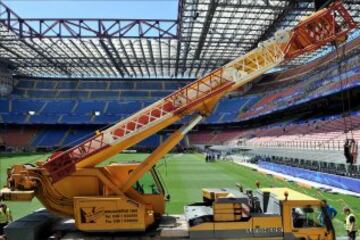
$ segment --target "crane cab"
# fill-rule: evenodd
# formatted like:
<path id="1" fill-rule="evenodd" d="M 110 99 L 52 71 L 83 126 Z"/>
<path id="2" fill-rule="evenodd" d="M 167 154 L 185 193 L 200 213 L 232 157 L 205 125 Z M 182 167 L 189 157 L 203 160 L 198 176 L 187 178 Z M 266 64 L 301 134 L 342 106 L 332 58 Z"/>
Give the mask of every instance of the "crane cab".
<path id="1" fill-rule="evenodd" d="M 335 232 L 330 218 L 323 203 L 319 200 L 293 190 L 285 188 L 263 188 L 262 192 L 268 192 L 278 200 L 280 204 L 283 217 L 283 221 L 284 235 L 285 239 L 290 239 L 294 237 L 298 239 L 335 239 Z"/>
<path id="2" fill-rule="evenodd" d="M 185 216 L 189 225 L 189 234 L 191 239 L 227 239 L 238 238 L 250 239 L 254 238 L 273 239 L 335 239 L 335 233 L 331 222 L 321 201 L 306 195 L 287 188 L 264 188 L 260 190 L 242 192 L 232 189 L 203 189 L 203 203 L 195 203 L 185 207 Z"/>

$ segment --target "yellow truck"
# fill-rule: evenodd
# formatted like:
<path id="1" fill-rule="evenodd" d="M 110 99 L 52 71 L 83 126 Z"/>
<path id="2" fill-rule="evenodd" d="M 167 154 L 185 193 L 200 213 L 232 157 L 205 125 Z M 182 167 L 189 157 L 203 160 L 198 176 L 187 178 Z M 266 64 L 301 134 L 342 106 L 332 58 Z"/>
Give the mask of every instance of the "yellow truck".
<path id="1" fill-rule="evenodd" d="M 232 189 L 203 189 L 203 202 L 190 205 L 185 207 L 185 216 L 189 225 L 189 237 L 192 239 L 250 239 L 254 238 L 259 239 L 312 239 L 316 240 L 327 239 L 335 239 L 335 233 L 332 225 L 331 220 L 327 214 L 325 207 L 320 200 L 308 196 L 288 188 L 263 188 L 253 191 L 249 190 L 242 192 Z"/>

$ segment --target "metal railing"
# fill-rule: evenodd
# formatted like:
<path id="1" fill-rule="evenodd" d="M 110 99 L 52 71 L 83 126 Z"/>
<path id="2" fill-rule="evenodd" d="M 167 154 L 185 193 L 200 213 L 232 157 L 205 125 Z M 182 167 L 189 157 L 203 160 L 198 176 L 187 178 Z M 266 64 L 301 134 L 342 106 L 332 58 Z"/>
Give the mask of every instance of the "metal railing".
<path id="1" fill-rule="evenodd" d="M 343 151 L 345 141 L 343 140 L 325 140 L 303 141 L 296 140 L 292 141 L 270 141 L 258 143 L 253 143 L 243 142 L 239 145 L 244 146 L 250 147 L 271 148 L 294 149 L 298 149 L 319 150 L 328 150 Z"/>

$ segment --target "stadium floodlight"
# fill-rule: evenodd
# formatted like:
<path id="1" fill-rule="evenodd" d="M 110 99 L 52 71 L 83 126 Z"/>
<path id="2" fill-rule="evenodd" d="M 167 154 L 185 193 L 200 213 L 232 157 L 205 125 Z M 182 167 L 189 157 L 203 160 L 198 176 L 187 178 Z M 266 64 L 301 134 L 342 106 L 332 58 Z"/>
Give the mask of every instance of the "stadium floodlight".
<path id="1" fill-rule="evenodd" d="M 101 114 L 101 112 L 99 111 L 94 111 L 93 114 L 95 116 L 100 116 Z"/>
<path id="2" fill-rule="evenodd" d="M 28 115 L 32 115 L 31 116 L 35 115 L 36 112 L 31 110 L 29 112 L 28 110 Z"/>

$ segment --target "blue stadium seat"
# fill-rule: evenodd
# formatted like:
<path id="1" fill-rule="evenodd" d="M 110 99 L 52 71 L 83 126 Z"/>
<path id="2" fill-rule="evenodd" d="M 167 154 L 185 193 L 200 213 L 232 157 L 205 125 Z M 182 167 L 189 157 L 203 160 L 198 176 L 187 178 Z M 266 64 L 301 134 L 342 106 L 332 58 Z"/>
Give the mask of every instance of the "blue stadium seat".
<path id="1" fill-rule="evenodd" d="M 42 131 L 37 135 L 32 143 L 32 146 L 39 147 L 60 147 L 61 143 L 61 141 L 64 137 L 66 132 L 67 132 L 67 129 L 63 128 L 58 128 L 60 129 L 54 128 L 50 128 L 52 129 L 47 129 Z"/>
<path id="2" fill-rule="evenodd" d="M 91 120 L 92 116 L 88 115 L 63 115 L 61 122 L 65 124 L 89 124 Z"/>
<path id="3" fill-rule="evenodd" d="M 119 99 L 119 91 L 92 91 L 91 94 L 91 98 L 100 99 Z"/>
<path id="4" fill-rule="evenodd" d="M 108 108 L 106 113 L 109 114 L 121 115 L 122 114 L 131 114 L 137 111 L 142 108 L 142 103 L 139 101 L 131 101 L 123 102 L 111 101 L 113 102 L 109 102 Z"/>
<path id="5" fill-rule="evenodd" d="M 26 80 L 20 80 L 16 86 L 14 87 L 19 88 L 33 88 L 35 84 L 35 82 L 34 81 Z"/>
<path id="6" fill-rule="evenodd" d="M 56 82 L 54 81 L 36 81 L 35 88 L 46 89 L 53 89 L 55 86 Z"/>
<path id="7" fill-rule="evenodd" d="M 57 89 L 76 89 L 77 87 L 78 81 L 60 81 L 57 86 Z"/>
<path id="8" fill-rule="evenodd" d="M 172 91 L 151 91 L 150 93 L 151 97 L 160 98 L 164 97 L 172 93 Z"/>
<path id="9" fill-rule="evenodd" d="M 158 100 L 153 99 L 151 100 L 146 100 L 142 101 L 142 108 L 144 108 L 156 102 Z"/>
<path id="10" fill-rule="evenodd" d="M 74 106 L 75 102 L 74 100 L 59 100 L 53 101 L 49 100 L 51 101 L 47 101 L 47 103 L 43 110 L 42 110 L 41 114 L 54 114 L 69 113 L 71 112 Z"/>
<path id="11" fill-rule="evenodd" d="M 167 90 L 177 90 L 181 88 L 187 84 L 187 82 L 174 82 L 170 81 L 172 82 L 165 82 L 164 85 L 165 86 L 164 89 Z"/>
<path id="12" fill-rule="evenodd" d="M 161 139 L 160 135 L 156 134 L 154 135 L 153 135 L 144 140 L 137 144 L 137 147 L 144 148 L 156 148 L 160 143 Z"/>
<path id="13" fill-rule="evenodd" d="M 79 101 L 79 102 L 75 110 L 74 109 L 74 113 L 81 114 L 87 114 L 91 113 L 95 111 L 99 111 L 102 113 L 104 112 L 105 104 L 107 104 L 103 101 Z"/>
<path id="14" fill-rule="evenodd" d="M 59 120 L 60 116 L 58 115 L 34 115 L 30 117 L 29 123 L 36 124 L 57 124 Z"/>
<path id="15" fill-rule="evenodd" d="M 257 96 L 252 96 L 246 99 L 248 99 L 248 100 L 246 103 L 247 106 L 250 106 L 254 104 L 259 100 L 260 100 L 261 97 Z M 250 101 L 249 99 L 250 98 Z"/>
<path id="16" fill-rule="evenodd" d="M 16 88 L 14 88 L 13 92 L 12 90 L 12 95 L 19 96 L 25 96 L 26 98 L 26 94 L 27 90 Z"/>
<path id="17" fill-rule="evenodd" d="M 57 94 L 57 98 L 66 99 L 72 98 L 73 99 L 84 99 L 89 98 L 90 94 L 90 91 L 75 90 L 71 90 L 65 91 L 59 90 Z"/>
<path id="18" fill-rule="evenodd" d="M 219 121 L 223 114 L 221 113 L 213 113 L 212 115 L 207 118 L 206 118 L 205 122 L 209 124 L 214 124 L 219 123 Z"/>
<path id="19" fill-rule="evenodd" d="M 246 101 L 244 98 L 237 98 L 233 99 L 224 99 L 220 101 L 216 109 L 216 112 L 229 113 L 238 112 L 239 110 Z"/>
<path id="20" fill-rule="evenodd" d="M 104 89 L 104 91 L 107 87 L 107 82 L 103 81 L 81 81 L 78 88 L 81 89 Z"/>
<path id="21" fill-rule="evenodd" d="M 129 90 L 134 89 L 134 82 L 124 81 L 115 81 L 110 83 L 110 89 L 117 90 L 117 89 L 119 90 L 126 89 L 124 90 Z"/>
<path id="22" fill-rule="evenodd" d="M 3 122 L 4 123 L 11 124 L 9 123 L 18 124 L 24 124 L 26 119 L 26 115 L 22 114 L 5 113 L 2 113 L 1 115 Z"/>
<path id="23" fill-rule="evenodd" d="M 139 90 L 161 90 L 163 89 L 162 82 L 143 81 L 141 82 L 137 82 L 136 85 L 136 89 Z"/>
<path id="24" fill-rule="evenodd" d="M 45 101 L 41 100 L 36 100 L 18 99 L 14 99 L 12 102 L 12 112 L 17 113 L 25 113 L 25 114 L 29 111 L 35 111 L 36 113 L 39 112 L 44 105 L 45 103 Z"/>
<path id="25" fill-rule="evenodd" d="M 96 116 L 94 122 L 96 124 L 111 124 L 115 123 L 119 121 L 126 116 L 116 115 L 109 115 L 103 114 L 99 116 Z"/>
<path id="26" fill-rule="evenodd" d="M 238 116 L 238 112 L 234 112 L 232 113 L 228 113 L 224 114 L 223 119 L 222 117 L 222 122 L 225 123 L 233 122 L 237 121 L 236 118 Z"/>
<path id="27" fill-rule="evenodd" d="M 71 147 L 84 141 L 89 138 L 93 136 L 95 132 L 95 129 L 89 128 L 91 129 L 88 128 L 84 129 L 73 129 L 69 130 L 67 135 L 63 143 L 63 146 L 69 146 Z"/>
<path id="28" fill-rule="evenodd" d="M 121 91 L 120 96 L 120 97 L 127 98 L 148 98 L 149 96 L 149 91 Z"/>
<path id="29" fill-rule="evenodd" d="M 41 90 L 30 90 L 30 89 L 26 91 L 27 95 L 27 97 L 36 98 L 34 99 L 47 98 L 56 98 L 56 94 L 55 94 L 56 92 L 55 91 Z"/>
<path id="30" fill-rule="evenodd" d="M 5 113 L 9 112 L 9 100 L 5 99 L 0 99 L 0 111 L 1 113 Z"/>

